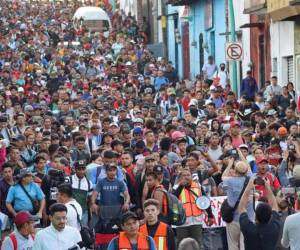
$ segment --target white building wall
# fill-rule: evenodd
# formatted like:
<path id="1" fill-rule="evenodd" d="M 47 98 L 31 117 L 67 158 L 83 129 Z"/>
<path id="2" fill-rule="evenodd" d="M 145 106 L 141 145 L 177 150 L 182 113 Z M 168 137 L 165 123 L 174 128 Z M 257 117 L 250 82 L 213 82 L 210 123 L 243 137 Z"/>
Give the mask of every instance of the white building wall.
<path id="1" fill-rule="evenodd" d="M 278 83 L 283 86 L 287 84 L 288 80 L 287 67 L 287 57 L 294 56 L 294 22 L 290 21 L 283 21 L 279 22 L 272 22 L 270 27 L 271 45 L 272 70 L 272 74 L 278 76 Z"/>

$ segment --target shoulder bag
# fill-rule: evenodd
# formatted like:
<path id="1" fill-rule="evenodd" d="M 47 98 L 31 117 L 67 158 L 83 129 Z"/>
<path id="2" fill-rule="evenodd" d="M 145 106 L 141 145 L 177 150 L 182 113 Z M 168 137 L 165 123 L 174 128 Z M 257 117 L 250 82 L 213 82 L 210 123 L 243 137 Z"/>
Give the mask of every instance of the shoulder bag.
<path id="1" fill-rule="evenodd" d="M 38 200 L 32 198 L 28 192 L 25 188 L 20 182 L 19 184 L 20 186 L 24 192 L 30 200 L 32 204 L 33 208 L 33 214 L 34 214 L 38 213 L 40 206 L 40 204 Z"/>
<path id="2" fill-rule="evenodd" d="M 232 222 L 234 217 L 234 213 L 236 209 L 237 208 L 241 198 L 250 179 L 250 178 L 251 177 L 247 176 L 243 186 L 243 188 L 234 206 L 235 207 L 231 207 L 228 202 L 228 199 L 225 199 L 221 206 L 221 216 L 224 222 L 225 221 L 226 223 L 230 223 Z"/>

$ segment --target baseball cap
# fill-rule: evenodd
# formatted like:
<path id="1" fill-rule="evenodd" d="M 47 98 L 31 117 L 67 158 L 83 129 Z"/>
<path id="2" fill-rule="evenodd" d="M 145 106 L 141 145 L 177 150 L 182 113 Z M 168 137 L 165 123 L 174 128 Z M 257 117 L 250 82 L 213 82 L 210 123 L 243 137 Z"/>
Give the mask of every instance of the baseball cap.
<path id="1" fill-rule="evenodd" d="M 257 159 L 256 162 L 258 164 L 259 164 L 263 162 L 268 162 L 267 158 L 263 157 L 261 157 Z"/>
<path id="2" fill-rule="evenodd" d="M 133 123 L 139 123 L 143 124 L 144 122 L 142 118 L 135 118 L 134 120 L 133 118 Z"/>
<path id="3" fill-rule="evenodd" d="M 127 108 L 125 106 L 121 106 L 118 110 L 119 112 L 122 111 L 127 111 Z"/>
<path id="4" fill-rule="evenodd" d="M 272 109 L 267 112 L 267 116 L 273 116 L 277 114 L 276 110 Z"/>
<path id="5" fill-rule="evenodd" d="M 198 106 L 198 102 L 197 99 L 191 99 L 188 105 L 188 107 L 193 106 Z"/>
<path id="6" fill-rule="evenodd" d="M 138 127 L 137 127 L 133 129 L 133 134 L 142 134 L 142 128 Z"/>
<path id="7" fill-rule="evenodd" d="M 278 134 L 281 135 L 287 135 L 288 132 L 286 128 L 284 127 L 280 127 L 278 130 Z"/>
<path id="8" fill-rule="evenodd" d="M 127 221 L 131 219 L 138 220 L 138 216 L 133 212 L 130 211 L 126 212 L 122 215 L 121 220 L 121 224 L 123 224 L 127 222 Z"/>
<path id="9" fill-rule="evenodd" d="M 244 144 L 241 144 L 239 147 L 240 149 L 243 148 L 248 150 L 248 145 Z"/>
<path id="10" fill-rule="evenodd" d="M 25 112 L 32 111 L 34 110 L 33 106 L 31 105 L 26 105 L 24 109 Z"/>
<path id="11" fill-rule="evenodd" d="M 31 171 L 29 169 L 23 168 L 25 169 L 20 169 L 19 176 L 20 179 L 26 176 L 28 176 L 33 175 Z"/>
<path id="12" fill-rule="evenodd" d="M 24 92 L 24 88 L 22 87 L 18 87 L 18 92 Z"/>
<path id="13" fill-rule="evenodd" d="M 119 127 L 117 123 L 112 123 L 108 126 L 112 127 L 115 126 L 115 127 Z"/>
<path id="14" fill-rule="evenodd" d="M 117 165 L 113 164 L 110 164 L 106 166 L 106 170 L 112 169 L 113 168 L 117 169 Z"/>
<path id="15" fill-rule="evenodd" d="M 154 165 L 153 171 L 154 173 L 161 174 L 163 173 L 163 167 L 160 165 L 156 165 L 155 167 Z"/>
<path id="16" fill-rule="evenodd" d="M 171 137 L 173 141 L 178 141 L 176 140 L 181 139 L 185 137 L 185 134 L 182 132 L 178 131 L 174 131 L 171 136 Z"/>
<path id="17" fill-rule="evenodd" d="M 86 167 L 86 162 L 84 160 L 80 160 L 76 162 L 75 162 L 74 166 L 76 167 L 74 168 Z"/>
<path id="18" fill-rule="evenodd" d="M 19 211 L 15 217 L 14 221 L 16 225 L 16 226 L 20 226 L 28 222 L 33 221 L 34 221 L 34 219 L 32 215 L 27 211 L 20 211 L 20 213 Z"/>

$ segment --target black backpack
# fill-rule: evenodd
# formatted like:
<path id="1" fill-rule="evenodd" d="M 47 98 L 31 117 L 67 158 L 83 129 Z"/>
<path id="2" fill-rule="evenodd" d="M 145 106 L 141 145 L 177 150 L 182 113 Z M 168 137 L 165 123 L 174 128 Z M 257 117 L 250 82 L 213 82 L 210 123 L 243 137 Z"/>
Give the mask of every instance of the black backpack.
<path id="1" fill-rule="evenodd" d="M 83 226 L 80 220 L 80 218 L 78 212 L 76 208 L 73 204 L 69 204 L 75 209 L 77 216 L 77 220 L 80 225 L 80 232 L 83 244 L 84 244 L 84 247 L 90 248 L 95 242 L 95 234 L 93 230 L 86 226 Z"/>

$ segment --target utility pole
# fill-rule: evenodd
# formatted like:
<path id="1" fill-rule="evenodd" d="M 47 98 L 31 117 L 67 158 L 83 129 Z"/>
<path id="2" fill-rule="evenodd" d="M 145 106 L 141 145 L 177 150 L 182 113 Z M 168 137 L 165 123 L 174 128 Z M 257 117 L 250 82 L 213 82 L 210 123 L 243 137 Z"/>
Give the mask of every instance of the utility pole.
<path id="1" fill-rule="evenodd" d="M 230 41 L 232 42 L 236 42 L 236 38 L 235 21 L 235 16 L 234 11 L 233 0 L 228 0 L 229 9 L 230 27 L 230 33 L 231 33 L 230 37 Z M 237 63 L 236 61 L 232 61 L 231 64 L 232 65 L 231 70 L 231 77 L 232 89 L 236 95 L 238 95 L 237 76 Z"/>

